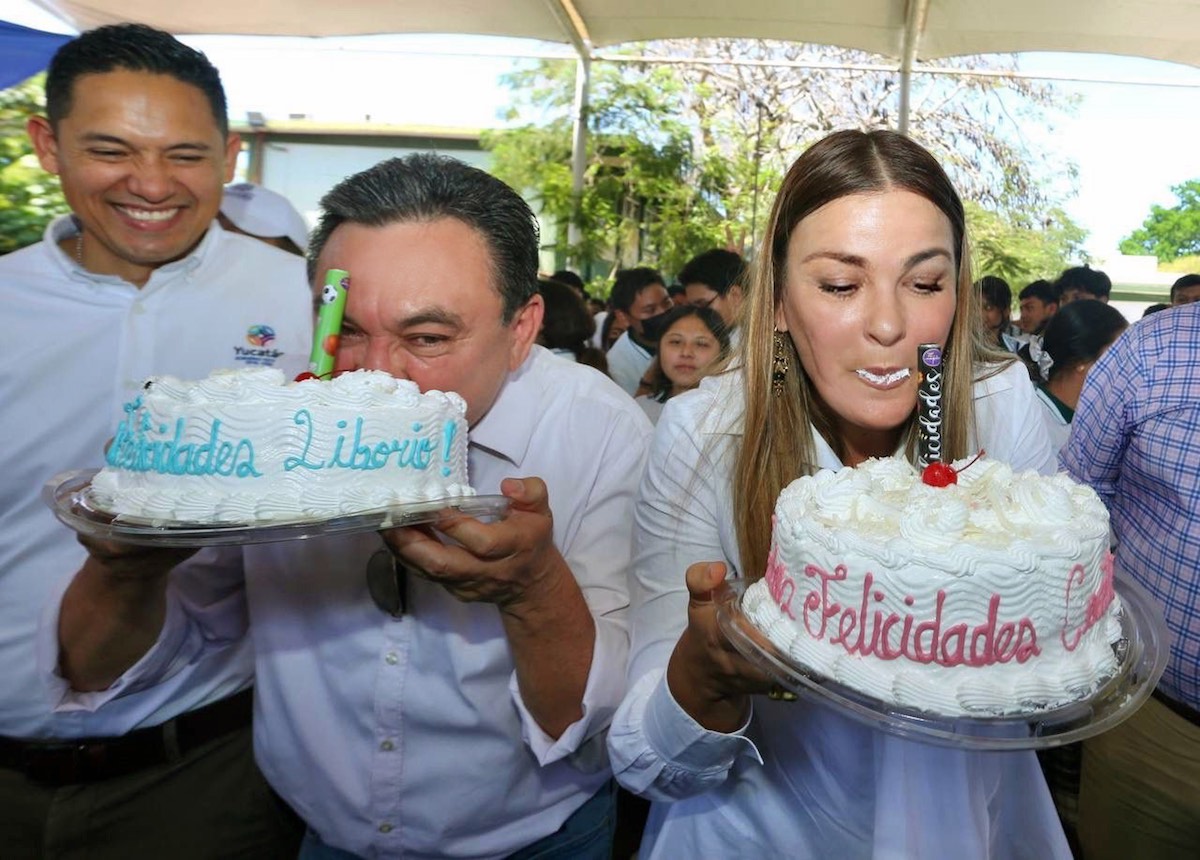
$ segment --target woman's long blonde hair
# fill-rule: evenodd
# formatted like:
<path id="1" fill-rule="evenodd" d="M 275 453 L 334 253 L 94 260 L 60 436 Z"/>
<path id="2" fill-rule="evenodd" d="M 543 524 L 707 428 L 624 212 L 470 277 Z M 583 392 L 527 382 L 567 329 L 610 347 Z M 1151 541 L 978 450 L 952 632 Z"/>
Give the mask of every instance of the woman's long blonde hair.
<path id="1" fill-rule="evenodd" d="M 947 175 L 929 152 L 906 136 L 886 130 L 867 132 L 837 131 L 811 146 L 790 168 L 774 201 L 742 309 L 741 372 L 744 376 L 744 426 L 732 481 L 736 527 L 743 575 L 753 581 L 765 571 L 775 502 L 782 489 L 795 478 L 817 471 L 815 447 L 810 425 L 827 440 L 839 458 L 845 453 L 828 410 L 821 402 L 801 364 L 790 335 L 779 338 L 789 366 L 780 395 L 773 392 L 774 320 L 783 295 L 788 242 L 797 224 L 825 204 L 848 195 L 904 189 L 932 201 L 949 220 L 958 257 L 957 304 L 945 352 L 946 382 L 943 397 L 943 450 L 946 461 L 966 456 L 969 434 L 974 422 L 973 384 L 978 366 L 1005 359 L 985 344 L 978 292 L 973 288 L 963 206 Z M 901 430 L 904 448 L 910 461 L 915 459 L 915 402 L 914 413 Z"/>

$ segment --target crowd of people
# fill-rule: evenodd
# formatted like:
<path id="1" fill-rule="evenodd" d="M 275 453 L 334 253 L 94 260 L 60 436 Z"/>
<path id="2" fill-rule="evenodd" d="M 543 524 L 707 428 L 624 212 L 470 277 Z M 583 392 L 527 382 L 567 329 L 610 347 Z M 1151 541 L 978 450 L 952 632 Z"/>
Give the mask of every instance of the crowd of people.
<path id="1" fill-rule="evenodd" d="M 385 160 L 331 188 L 311 236 L 283 198 L 257 186 L 230 185 L 241 140 L 229 131 L 219 75 L 203 55 L 150 27 L 113 24 L 64 44 L 48 69 L 46 114 L 28 119 L 39 162 L 59 178 L 72 213 L 51 222 L 41 243 L 0 258 L 0 291 L 12 324 L 0 350 L 4 481 L 0 500 L 0 855 L 16 858 L 471 858 L 537 860 L 704 857 L 899 858 L 1179 858 L 1200 845 L 1200 394 L 1200 275 L 1178 279 L 1170 309 L 1130 325 L 1107 304 L 1111 283 L 1085 266 L 1021 289 L 1016 325 L 1010 285 L 993 275 L 973 280 L 963 202 L 929 151 L 894 131 L 837 131 L 806 149 L 783 177 L 752 265 L 723 247 L 697 253 L 670 282 L 649 265 L 617 270 L 603 309 L 573 271 L 540 276 L 537 220 L 520 195 L 483 171 L 428 153 Z M 869 726 L 823 704 L 774 695 L 774 682 L 733 648 L 718 627 L 712 593 L 729 576 L 757 579 L 765 568 L 774 500 L 794 477 L 880 457 L 915 457 L 916 377 L 897 383 L 880 369 L 909 367 L 924 343 L 945 347 L 944 449 L 949 459 L 985 451 L 1016 469 L 1066 472 L 1096 489 L 1110 509 L 1118 575 L 1140 581 L 1158 602 L 1173 636 L 1168 667 L 1153 699 L 1118 728 L 1083 743 L 1074 763 L 924 744 Z M 312 341 L 312 287 L 330 267 L 352 272 L 335 370 L 377 369 L 464 397 L 470 429 L 469 476 L 478 493 L 506 495 L 511 513 L 492 523 L 457 515 L 427 526 L 203 550 L 141 546 L 71 533 L 42 502 L 42 486 L 62 470 L 98 466 L 122 405 L 150 374 L 196 378 L 243 361 L 248 332 L 258 340 L 254 361 L 300 372 Z M 382 572 L 395 599 L 380 602 L 366 571 Z"/>

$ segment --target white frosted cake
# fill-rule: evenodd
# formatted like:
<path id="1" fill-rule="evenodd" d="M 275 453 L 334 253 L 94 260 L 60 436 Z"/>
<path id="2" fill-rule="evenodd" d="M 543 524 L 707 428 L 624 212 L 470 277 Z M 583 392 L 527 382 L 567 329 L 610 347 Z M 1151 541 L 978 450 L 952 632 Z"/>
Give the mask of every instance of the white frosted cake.
<path id="1" fill-rule="evenodd" d="M 415 384 L 379 371 L 356 371 L 325 380 L 287 381 L 277 368 L 219 371 L 202 381 L 183 381 L 170 377 L 151 377 L 140 396 L 128 404 L 106 456 L 107 466 L 92 479 L 91 499 L 106 511 L 139 518 L 193 522 L 258 522 L 353 513 L 404 503 L 473 495 L 467 476 L 468 437 L 464 401 L 456 393 L 420 392 Z"/>
<path id="2" fill-rule="evenodd" d="M 755 624 L 794 661 L 844 685 L 886 702 L 947 715 L 994 715 L 1053 707 L 1089 695 L 1118 668 L 1112 643 L 1120 637 L 1119 606 L 1113 587 L 1107 511 L 1096 493 L 1062 475 L 1015 474 L 1008 466 L 982 459 L 960 472 L 957 485 L 926 486 L 915 468 L 901 459 L 881 459 L 796 480 L 781 493 L 775 509 L 772 545 L 766 575 L 747 590 L 742 607 Z"/>

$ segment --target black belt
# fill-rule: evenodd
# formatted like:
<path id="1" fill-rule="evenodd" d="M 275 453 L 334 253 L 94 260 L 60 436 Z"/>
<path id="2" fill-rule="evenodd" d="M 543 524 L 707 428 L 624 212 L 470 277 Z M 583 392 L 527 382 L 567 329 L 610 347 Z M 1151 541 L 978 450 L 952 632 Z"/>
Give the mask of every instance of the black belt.
<path id="1" fill-rule="evenodd" d="M 1152 696 L 1175 714 L 1190 722 L 1194 726 L 1200 727 L 1200 712 L 1186 704 L 1172 698 L 1162 693 L 1159 689 L 1155 688 L 1152 692 Z"/>
<path id="2" fill-rule="evenodd" d="M 251 724 L 252 714 L 252 692 L 248 689 L 227 698 L 182 714 L 157 726 L 134 730 L 122 736 L 49 741 L 0 737 L 0 767 L 20 771 L 33 781 L 53 786 L 96 782 L 174 761 L 203 744 Z"/>

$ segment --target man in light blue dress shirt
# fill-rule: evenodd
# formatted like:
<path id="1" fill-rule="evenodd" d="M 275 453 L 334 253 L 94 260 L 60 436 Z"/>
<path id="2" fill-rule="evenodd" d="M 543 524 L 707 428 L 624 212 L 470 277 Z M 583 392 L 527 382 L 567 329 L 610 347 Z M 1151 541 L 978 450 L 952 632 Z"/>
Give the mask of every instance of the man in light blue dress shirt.
<path id="1" fill-rule="evenodd" d="M 377 534 L 337 536 L 195 556 L 167 582 L 166 564 L 145 563 L 122 579 L 114 546 L 96 547 L 97 563 L 75 578 L 49 631 L 58 633 L 67 679 L 57 678 L 65 703 L 94 708 L 250 635 L 256 654 L 255 750 L 267 779 L 310 825 L 302 857 L 608 858 L 612 831 L 612 787 L 603 736 L 621 695 L 628 644 L 626 571 L 631 553 L 633 501 L 652 429 L 639 408 L 607 378 L 590 368 L 557 360 L 534 343 L 544 310 L 536 290 L 537 228 L 527 204 L 496 179 L 454 160 L 418 155 L 387 161 L 342 182 L 323 199 L 323 217 L 311 243 L 310 274 L 315 283 L 327 268 L 346 269 L 351 282 L 336 369 L 378 368 L 416 381 L 422 390 L 456 390 L 466 399 L 470 436 L 470 479 L 479 493 L 507 495 L 512 508 L 504 520 L 488 523 L 465 517 Z"/>

